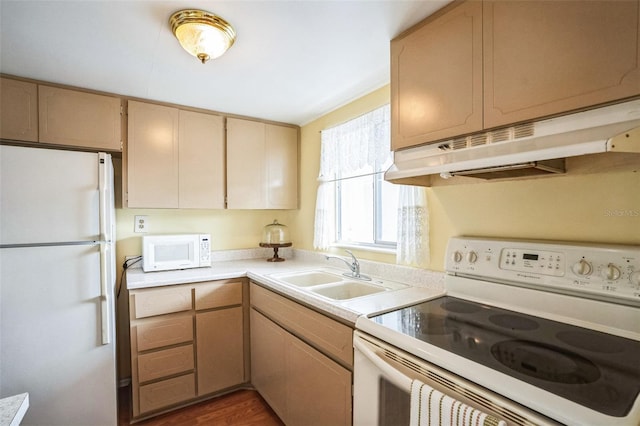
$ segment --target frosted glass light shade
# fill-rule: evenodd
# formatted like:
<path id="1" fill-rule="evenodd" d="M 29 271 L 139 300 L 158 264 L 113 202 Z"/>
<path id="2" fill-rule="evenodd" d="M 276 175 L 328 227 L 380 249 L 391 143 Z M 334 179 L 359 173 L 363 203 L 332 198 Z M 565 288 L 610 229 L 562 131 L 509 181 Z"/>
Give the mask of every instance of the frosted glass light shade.
<path id="1" fill-rule="evenodd" d="M 236 33 L 229 23 L 217 16 L 205 11 L 188 9 L 179 11 L 173 14 L 169 21 L 173 32 L 183 48 L 190 54 L 198 58 L 203 64 L 210 59 L 214 59 L 219 57 L 225 53 L 233 44 L 236 37 Z"/>

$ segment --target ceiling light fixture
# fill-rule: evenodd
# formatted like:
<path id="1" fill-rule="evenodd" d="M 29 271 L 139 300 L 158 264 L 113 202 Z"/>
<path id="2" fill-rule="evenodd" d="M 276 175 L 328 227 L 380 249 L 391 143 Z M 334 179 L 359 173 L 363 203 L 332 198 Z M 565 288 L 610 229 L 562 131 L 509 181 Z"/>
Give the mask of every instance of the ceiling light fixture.
<path id="1" fill-rule="evenodd" d="M 210 59 L 216 59 L 225 53 L 234 43 L 236 36 L 235 31 L 231 25 L 223 19 L 211 13 L 201 10 L 187 9 L 176 12 L 170 17 L 169 21 L 172 31 L 184 49 L 190 54 L 196 57 L 204 64 Z"/>

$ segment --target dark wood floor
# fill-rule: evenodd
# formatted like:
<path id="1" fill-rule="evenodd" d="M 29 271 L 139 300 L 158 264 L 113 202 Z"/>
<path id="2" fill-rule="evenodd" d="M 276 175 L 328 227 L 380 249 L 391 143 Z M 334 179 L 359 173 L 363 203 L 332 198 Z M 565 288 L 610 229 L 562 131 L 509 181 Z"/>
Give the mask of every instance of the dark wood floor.
<path id="1" fill-rule="evenodd" d="M 136 423 L 135 426 L 170 426 L 217 425 L 237 425 L 284 426 L 282 422 L 256 391 L 252 390 L 239 390 L 232 393 L 210 400 L 206 401 L 146 420 Z M 130 387 L 119 389 L 119 426 L 125 426 L 130 425 Z"/>

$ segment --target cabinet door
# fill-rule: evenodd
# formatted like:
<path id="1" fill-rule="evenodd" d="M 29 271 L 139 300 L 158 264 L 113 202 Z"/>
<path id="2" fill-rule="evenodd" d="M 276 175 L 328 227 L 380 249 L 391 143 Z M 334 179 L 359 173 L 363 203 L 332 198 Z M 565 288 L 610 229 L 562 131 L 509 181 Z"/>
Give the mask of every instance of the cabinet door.
<path id="1" fill-rule="evenodd" d="M 265 123 L 239 119 L 227 118 L 227 208 L 232 209 L 261 209 L 266 207 L 265 174 Z"/>
<path id="2" fill-rule="evenodd" d="M 127 151 L 128 207 L 133 208 L 179 208 L 178 190 L 178 143 L 179 109 L 133 101 L 128 102 L 128 147 Z"/>
<path id="3" fill-rule="evenodd" d="M 288 423 L 295 425 L 351 425 L 351 373 L 316 350 L 291 335 L 287 347 L 287 379 Z"/>
<path id="4" fill-rule="evenodd" d="M 266 124 L 266 147 L 265 151 L 267 192 L 267 209 L 297 209 L 298 181 L 298 132 L 295 128 Z"/>
<path id="5" fill-rule="evenodd" d="M 297 128 L 268 124 L 247 120 L 227 118 L 227 208 L 232 209 L 297 209 L 298 175 L 298 132 Z"/>
<path id="6" fill-rule="evenodd" d="M 305 307 L 296 302 L 279 295 L 255 284 L 251 284 L 250 291 L 250 303 L 266 315 L 272 318 L 284 327 L 297 335 L 302 336 L 313 345 L 348 366 L 353 366 L 353 330 L 349 327 L 322 314 Z"/>
<path id="7" fill-rule="evenodd" d="M 41 142 L 112 151 L 122 151 L 121 141 L 122 137 L 121 122 L 121 102 L 120 98 L 40 85 L 39 90 L 39 141 Z"/>
<path id="8" fill-rule="evenodd" d="M 484 51 L 485 127 L 489 128 L 564 112 L 640 94 L 640 39 L 639 34 L 640 1 L 592 1 L 586 2 L 564 1 L 484 1 Z"/>
<path id="9" fill-rule="evenodd" d="M 37 84 L 2 78 L 0 78 L 0 138 L 25 141 L 38 142 L 38 113 Z"/>
<path id="10" fill-rule="evenodd" d="M 287 418 L 286 365 L 286 349 L 287 334 L 284 330 L 252 308 L 250 313 L 251 345 L 251 382 L 265 400 L 278 416 L 286 422 Z"/>
<path id="11" fill-rule="evenodd" d="M 243 336 L 243 316 L 241 307 L 200 313 L 196 313 L 197 364 L 198 392 L 199 396 L 240 384 L 245 382 Z"/>
<path id="12" fill-rule="evenodd" d="M 224 119 L 220 116 L 180 110 L 179 115 L 179 208 L 224 209 Z"/>
<path id="13" fill-rule="evenodd" d="M 482 2 L 470 1 L 446 9 L 420 24 L 408 33 L 392 41 L 391 46 L 391 115 L 392 149 L 397 150 L 482 129 Z"/>

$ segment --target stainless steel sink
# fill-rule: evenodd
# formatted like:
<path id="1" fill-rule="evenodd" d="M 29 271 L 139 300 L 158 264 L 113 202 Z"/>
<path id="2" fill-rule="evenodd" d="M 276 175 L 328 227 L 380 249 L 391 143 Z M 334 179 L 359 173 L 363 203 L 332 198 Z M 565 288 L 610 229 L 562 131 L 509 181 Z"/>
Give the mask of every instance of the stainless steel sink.
<path id="1" fill-rule="evenodd" d="M 320 271 L 310 271 L 308 272 L 303 272 L 283 275 L 275 277 L 279 280 L 298 287 L 309 287 L 331 283 L 343 282 L 343 278 L 339 275 L 337 275 Z"/>
<path id="2" fill-rule="evenodd" d="M 386 291 L 384 287 L 359 282 L 349 281 L 345 281 L 340 283 L 318 287 L 310 290 L 314 293 L 336 300 L 346 300 Z"/>

